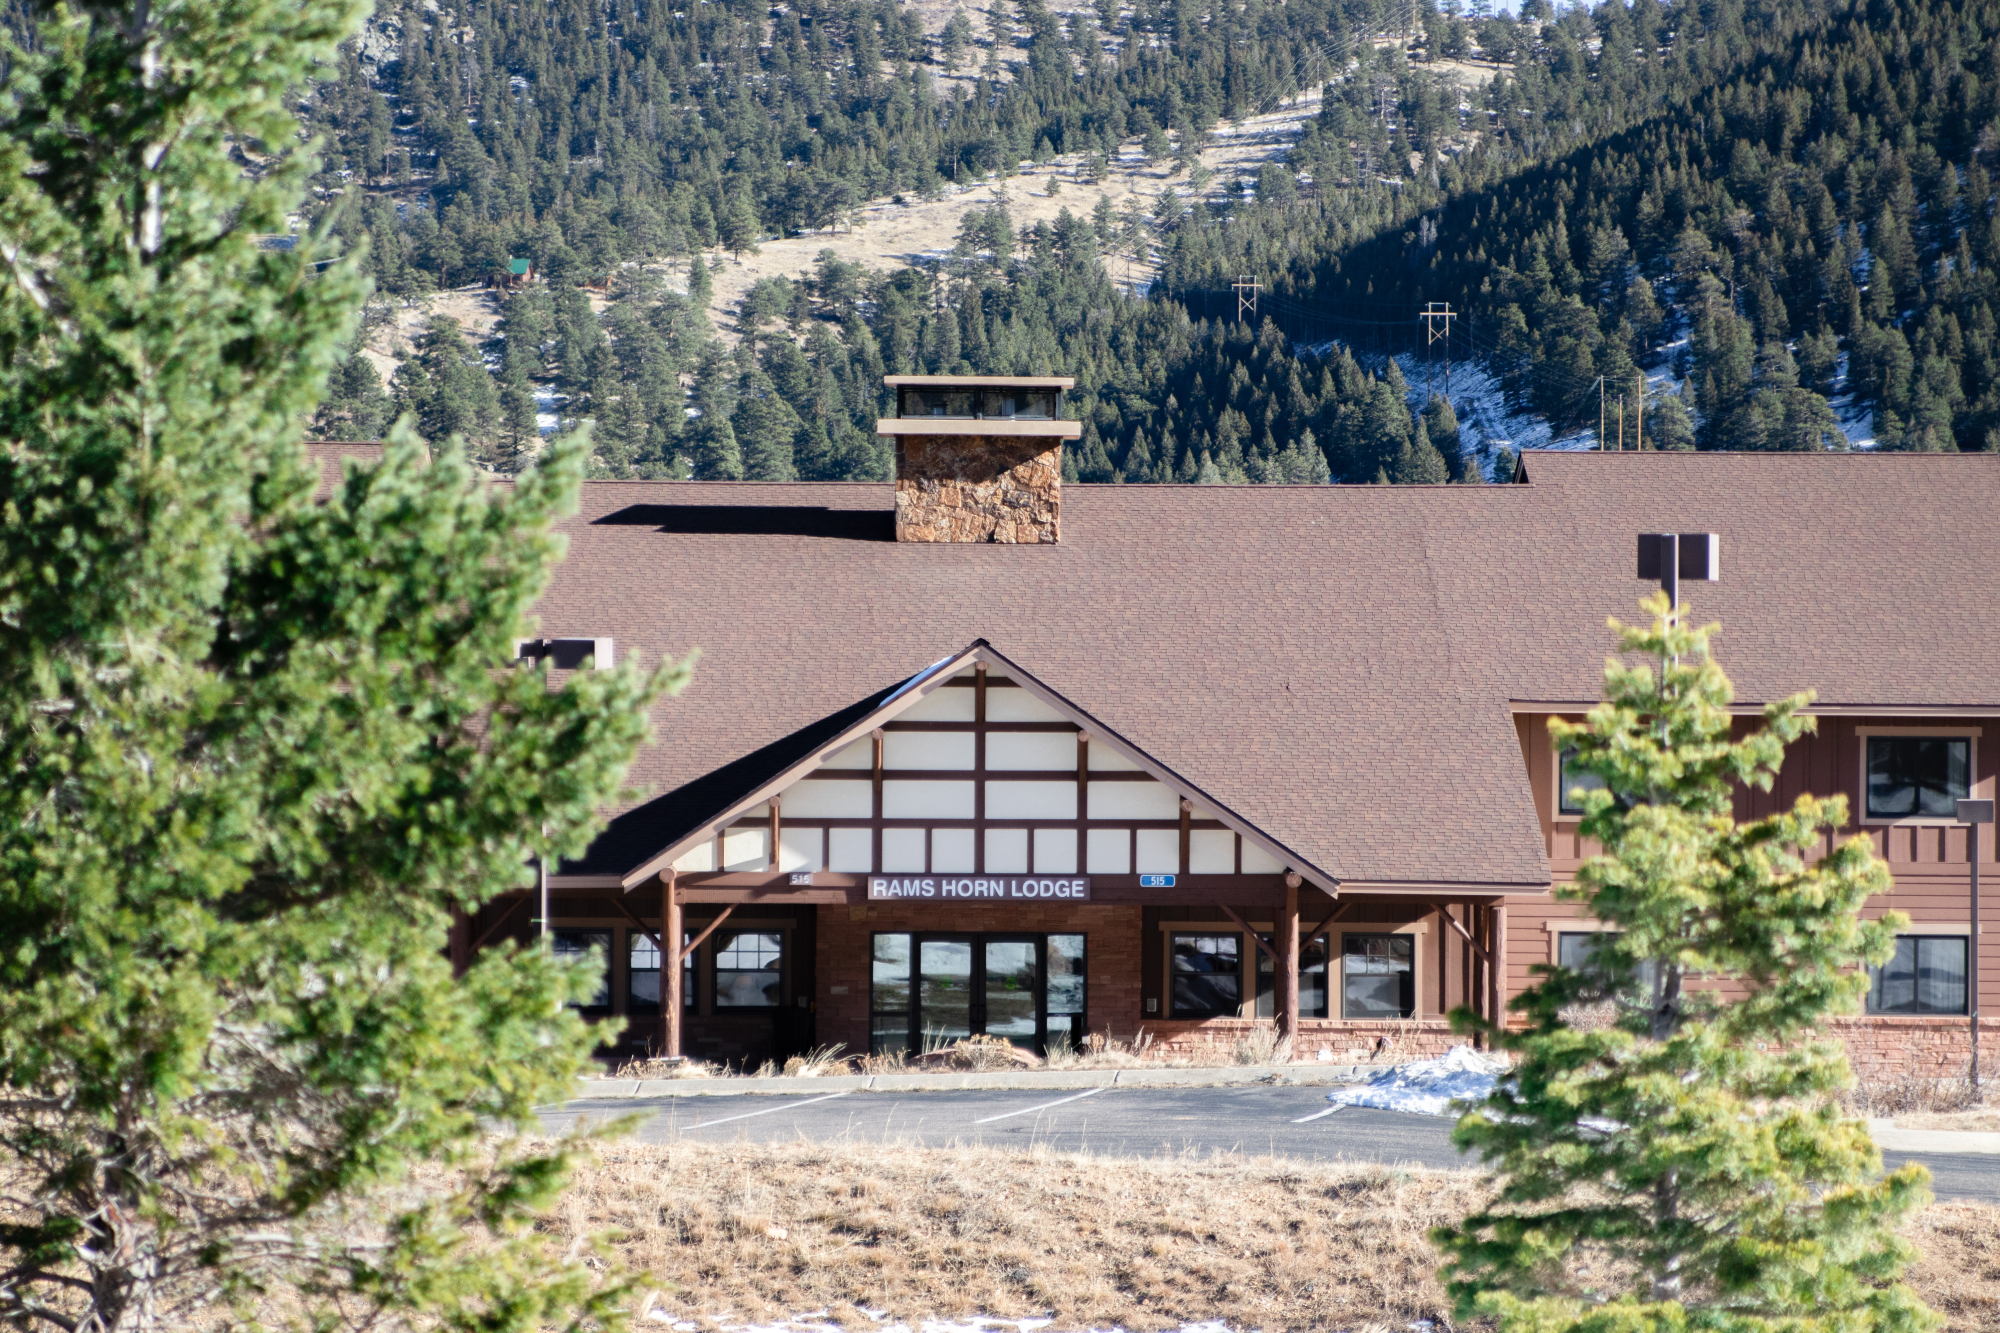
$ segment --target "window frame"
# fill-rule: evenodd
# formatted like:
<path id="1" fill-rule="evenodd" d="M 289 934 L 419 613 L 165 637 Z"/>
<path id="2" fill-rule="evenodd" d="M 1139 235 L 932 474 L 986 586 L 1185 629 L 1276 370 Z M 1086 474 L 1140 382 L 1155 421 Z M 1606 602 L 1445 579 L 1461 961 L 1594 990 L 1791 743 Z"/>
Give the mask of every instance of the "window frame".
<path id="1" fill-rule="evenodd" d="M 1874 1007 L 1880 969 L 1872 964 L 1864 968 L 1869 980 L 1863 1011 L 1865 1018 L 1909 1018 L 1913 1019 L 1966 1018 L 1969 1012 L 1971 993 L 1971 968 L 1977 965 L 1972 956 L 1970 924 L 1912 923 L 1911 929 L 1898 934 L 1895 940 L 1956 940 L 1965 952 L 1965 968 L 1960 1007 L 1954 1010 L 1885 1010 Z"/>
<path id="2" fill-rule="evenodd" d="M 1979 750 L 1982 728 L 1978 726 L 1951 726 L 1856 726 L 1857 748 L 1857 777 L 1854 803 L 1861 825 L 1867 827 L 1957 827 L 1956 816 L 1921 815 L 1877 816 L 1869 812 L 1869 742 L 1874 739 L 1918 739 L 1963 740 L 1968 743 L 1967 772 L 1967 796 L 1976 796 L 1981 786 Z"/>
<path id="3" fill-rule="evenodd" d="M 1166 988 L 1167 1018 L 1171 1020 L 1204 1021 L 1243 1018 L 1246 964 L 1243 932 L 1239 929 L 1220 929 L 1204 922 L 1174 922 L 1165 929 Z M 1221 939 L 1234 937 L 1237 941 L 1236 1004 L 1232 1009 L 1184 1010 L 1179 1007 L 1175 983 L 1175 944 L 1178 939 Z M 1254 966 L 1250 972 L 1251 1006 L 1254 1012 Z M 1220 972 L 1206 975 L 1225 975 Z"/>
<path id="4" fill-rule="evenodd" d="M 1339 994 L 1339 1020 L 1346 1022 L 1413 1022 L 1421 1019 L 1423 1004 L 1423 979 L 1421 968 L 1424 936 L 1420 931 L 1378 928 L 1343 929 L 1333 933 L 1339 938 L 1339 952 L 1329 955 L 1329 1011 L 1333 1008 L 1331 989 L 1337 982 Z M 1349 1015 L 1346 1010 L 1345 959 L 1347 955 L 1345 946 L 1348 938 L 1372 938 L 1407 939 L 1410 945 L 1410 1004 L 1408 1013 L 1394 1016 L 1374 1015 Z M 1332 965 L 1336 957 L 1340 960 L 1337 973 Z"/>
<path id="5" fill-rule="evenodd" d="M 1577 822 L 1584 817 L 1584 811 L 1578 807 L 1571 807 L 1566 804 L 1566 784 L 1564 780 L 1565 755 L 1571 752 L 1569 748 L 1555 745 L 1551 743 L 1553 769 L 1552 796 L 1555 821 Z"/>
<path id="6" fill-rule="evenodd" d="M 725 925 L 717 927 L 703 944 L 710 996 L 710 1008 L 714 1015 L 753 1015 L 774 1013 L 786 1007 L 791 989 L 792 949 L 789 930 L 777 925 L 747 923 L 740 926 Z M 731 1005 L 722 1003 L 719 979 L 722 971 L 719 960 L 724 934 L 733 939 L 745 935 L 774 935 L 778 942 L 778 996 L 772 1003 L 756 1005 Z M 752 969 L 731 968 L 730 972 L 744 972 Z"/>
<path id="7" fill-rule="evenodd" d="M 600 1003 L 567 1002 L 565 1006 L 582 1017 L 593 1019 L 614 1016 L 619 1008 L 618 963 L 619 931 L 613 926 L 586 926 L 567 925 L 551 927 L 549 931 L 550 954 L 555 957 L 555 943 L 558 936 L 571 935 L 604 936 L 603 982 L 604 1001 Z"/>
<path id="8" fill-rule="evenodd" d="M 1334 941 L 1339 932 L 1330 928 L 1310 935 L 1302 930 L 1299 938 L 1301 958 L 1300 976 L 1302 980 L 1309 974 L 1304 958 L 1313 941 L 1321 941 L 1326 951 L 1322 960 L 1323 996 L 1323 1012 L 1311 1012 L 1301 1002 L 1300 1019 L 1328 1020 L 1333 1018 L 1335 958 Z M 1257 1019 L 1276 1018 L 1276 964 L 1258 949 L 1253 959 L 1253 1014 Z M 1259 929 L 1257 933 L 1276 949 L 1278 933 L 1274 929 Z M 1264 1012 L 1267 995 L 1270 999 L 1271 1014 Z M 1264 984 L 1268 976 L 1272 987 L 1267 991 Z M 1390 930 L 1375 933 L 1408 933 Z M 1421 951 L 1413 944 L 1413 954 Z M 1267 962 L 1271 964 L 1269 972 L 1264 969 Z"/>

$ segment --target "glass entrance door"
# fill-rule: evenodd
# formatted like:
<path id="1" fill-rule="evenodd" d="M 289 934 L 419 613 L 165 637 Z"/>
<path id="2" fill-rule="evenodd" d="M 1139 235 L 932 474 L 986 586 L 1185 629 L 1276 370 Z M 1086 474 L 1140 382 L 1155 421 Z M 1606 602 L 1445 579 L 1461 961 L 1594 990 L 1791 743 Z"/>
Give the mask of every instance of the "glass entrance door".
<path id="1" fill-rule="evenodd" d="M 904 1050 L 916 1053 L 978 1034 L 986 1034 L 1043 1054 L 1051 1041 L 1075 1042 L 1085 1027 L 1085 935 L 876 933 L 873 937 L 870 964 L 870 1049 L 877 1053 Z"/>
<path id="2" fill-rule="evenodd" d="M 983 1013 L 982 1031 L 1028 1049 L 1037 1051 L 1042 1041 L 1038 999 L 1042 971 L 1037 944 L 1030 940 L 990 940 L 985 941 L 981 994 Z"/>
<path id="3" fill-rule="evenodd" d="M 974 1032 L 974 949 L 971 941 L 962 939 L 922 939 L 919 946 L 918 1009 L 918 1033 L 923 1047 L 942 1046 Z"/>

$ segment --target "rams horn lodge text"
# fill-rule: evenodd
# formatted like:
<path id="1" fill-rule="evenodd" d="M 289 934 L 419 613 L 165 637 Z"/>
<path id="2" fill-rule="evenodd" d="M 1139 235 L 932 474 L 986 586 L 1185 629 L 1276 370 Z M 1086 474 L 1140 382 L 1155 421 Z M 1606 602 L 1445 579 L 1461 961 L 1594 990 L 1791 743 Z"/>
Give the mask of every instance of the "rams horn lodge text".
<path id="1" fill-rule="evenodd" d="M 976 901 L 1008 900 L 1017 901 L 1043 900 L 1090 901 L 1089 876 L 1022 876 L 1018 877 L 974 876 L 966 877 L 938 876 L 878 877 L 868 879 L 868 899 L 873 900 L 918 899 Z"/>

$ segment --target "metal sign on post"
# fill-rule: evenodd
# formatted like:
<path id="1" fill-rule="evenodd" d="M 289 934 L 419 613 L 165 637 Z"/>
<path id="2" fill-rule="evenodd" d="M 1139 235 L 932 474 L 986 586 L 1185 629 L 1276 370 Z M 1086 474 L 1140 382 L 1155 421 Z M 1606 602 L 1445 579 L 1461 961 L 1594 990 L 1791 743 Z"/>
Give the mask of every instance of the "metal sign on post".
<path id="1" fill-rule="evenodd" d="M 1980 1090 L 1979 1040 L 1980 1016 L 1979 979 L 1981 932 L 1980 883 L 1980 826 L 1995 822 L 1995 801 L 1991 799 L 1961 799 L 1956 802 L 1956 820 L 1968 828 L 1969 895 L 1971 924 L 1968 944 L 1967 995 L 1971 1043 L 1970 1082 L 1975 1100 Z"/>

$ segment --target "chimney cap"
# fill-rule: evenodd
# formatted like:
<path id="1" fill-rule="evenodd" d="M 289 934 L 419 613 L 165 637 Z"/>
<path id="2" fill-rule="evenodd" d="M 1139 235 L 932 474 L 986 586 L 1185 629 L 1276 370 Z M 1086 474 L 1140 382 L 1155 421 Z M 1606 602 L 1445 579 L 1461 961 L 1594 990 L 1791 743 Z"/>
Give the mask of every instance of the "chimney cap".
<path id="1" fill-rule="evenodd" d="M 883 377 L 884 387 L 962 387 L 1033 388 L 1068 390 L 1075 386 L 1074 377 L 1046 376 L 960 376 L 932 375 L 892 375 Z"/>
<path id="2" fill-rule="evenodd" d="M 1081 438 L 1083 425 L 1081 421 L 1046 419 L 988 419 L 907 417 L 878 419 L 876 433 L 881 436 L 943 436 L 1030 437 L 1037 436 L 1072 440 Z"/>

